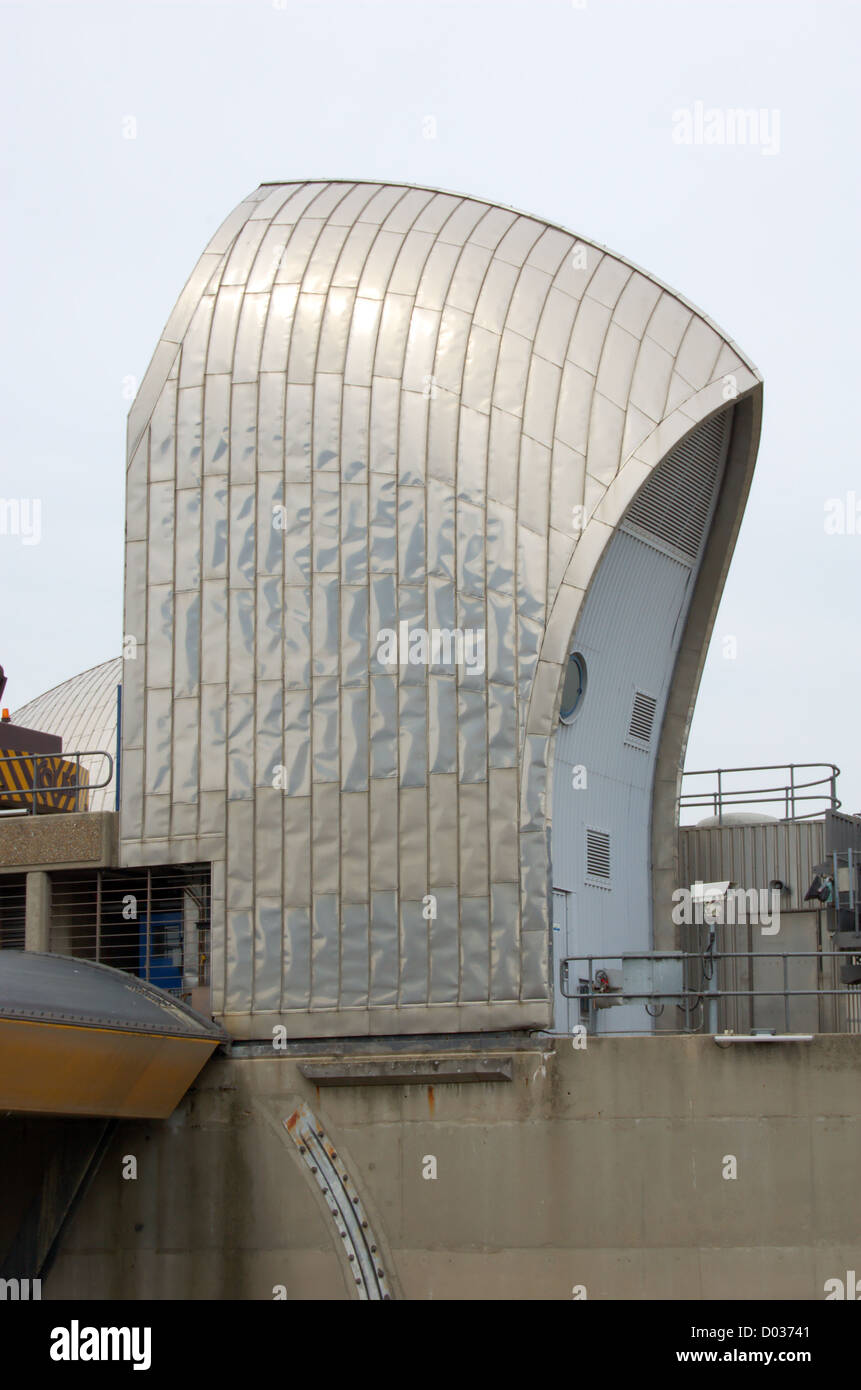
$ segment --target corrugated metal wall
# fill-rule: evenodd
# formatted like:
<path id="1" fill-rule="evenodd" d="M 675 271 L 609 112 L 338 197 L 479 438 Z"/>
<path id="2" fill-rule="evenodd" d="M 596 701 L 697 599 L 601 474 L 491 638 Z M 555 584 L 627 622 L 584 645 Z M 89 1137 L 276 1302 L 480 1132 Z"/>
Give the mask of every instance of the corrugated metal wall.
<path id="1" fill-rule="evenodd" d="M 790 891 L 781 901 L 781 911 L 805 910 L 803 897 L 813 878 L 815 864 L 825 858 L 825 821 L 813 820 L 716 827 L 685 827 L 680 830 L 680 886 L 728 880 L 745 889 L 767 889 L 772 880 L 784 881 Z"/>
<path id="2" fill-rule="evenodd" d="M 578 895 L 578 912 L 568 914 L 568 954 L 608 954 L 651 949 L 650 818 L 651 788 L 658 737 L 670 678 L 679 622 L 690 592 L 691 569 L 628 534 L 620 531 L 611 543 L 576 634 L 576 648 L 587 660 L 588 682 L 582 710 L 571 725 L 561 725 L 557 736 L 554 774 L 552 852 L 554 889 Z M 626 737 L 637 690 L 655 697 L 656 713 L 649 747 L 636 747 Z M 586 872 L 586 830 L 601 830 L 610 836 L 610 880 L 605 888 Z M 601 1030 L 635 1027 L 642 1009 L 616 1008 L 598 1015 Z M 575 787 L 574 767 L 585 767 L 586 787 Z"/>
<path id="3" fill-rule="evenodd" d="M 652 950 L 650 837 L 652 786 L 662 721 L 683 625 L 724 464 L 732 410 L 702 426 L 657 469 L 614 536 L 591 587 L 571 644 L 586 659 L 588 679 L 581 710 L 570 724 L 561 724 L 556 736 L 552 812 L 553 890 L 579 896 L 565 908 L 556 899 L 556 919 L 565 922 L 566 955 L 616 956 L 626 952 Z M 614 1008 L 597 1013 L 597 1030 L 617 1032 L 652 1026 L 641 1005 Z M 587 871 L 587 836 L 594 829 L 610 838 L 610 878 L 605 884 Z M 649 741 L 636 737 L 635 700 L 639 709 L 654 707 Z M 576 1003 L 558 1016 L 558 993 L 556 1027 L 566 1029 L 580 1021 Z M 558 954 L 564 933 L 554 930 L 554 946 Z"/>
<path id="4" fill-rule="evenodd" d="M 786 1005 L 780 991 L 844 990 L 838 962 L 826 955 L 821 960 L 802 953 L 834 951 L 834 941 L 829 932 L 830 914 L 802 901 L 814 875 L 814 866 L 825 858 L 825 820 L 772 822 L 749 825 L 686 827 L 680 831 L 680 886 L 727 881 L 739 889 L 767 891 L 774 880 L 782 881 L 788 890 L 779 897 L 780 915 L 765 933 L 757 921 L 721 922 L 716 927 L 718 951 L 729 953 L 751 953 L 751 958 L 724 959 L 718 964 L 717 987 L 727 991 L 761 990 L 760 997 L 727 997 L 720 1006 L 719 1027 L 741 1032 L 770 1027 L 780 1031 L 853 1031 L 849 995 L 795 993 Z M 681 928 L 681 947 L 686 950 L 701 950 L 706 938 L 705 928 L 694 925 Z"/>

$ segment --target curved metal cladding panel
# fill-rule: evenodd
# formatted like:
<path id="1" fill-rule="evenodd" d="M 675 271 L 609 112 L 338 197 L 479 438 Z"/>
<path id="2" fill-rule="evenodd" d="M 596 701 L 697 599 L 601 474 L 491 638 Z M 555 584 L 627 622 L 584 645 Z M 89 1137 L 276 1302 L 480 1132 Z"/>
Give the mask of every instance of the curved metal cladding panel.
<path id="1" fill-rule="evenodd" d="M 115 658 L 83 672 L 32 700 L 14 712 L 12 721 L 34 729 L 62 737 L 64 754 L 93 750 L 107 752 L 115 760 L 117 748 L 117 687 L 123 682 L 122 658 Z M 115 810 L 115 788 L 114 773 L 107 784 L 90 792 L 88 810 L 93 811 Z M 102 781 L 107 774 L 107 762 L 100 758 L 87 758 L 82 760 L 89 770 L 91 781 Z"/>
<path id="2" fill-rule="evenodd" d="M 547 1024 L 549 1017 L 546 773 L 562 666 L 583 593 L 617 521 L 652 468 L 692 427 L 724 403 L 728 377 L 739 396 L 759 389 L 755 371 L 698 313 L 628 264 L 563 230 L 486 202 L 413 187 L 337 182 L 263 185 L 234 211 L 214 237 L 177 302 L 128 419 L 126 634 L 138 639 L 138 658 L 125 662 L 122 862 L 213 861 L 213 1006 L 235 1036 L 268 1037 L 277 1023 L 295 1035 L 421 1032 Z M 466 638 L 459 665 L 445 646 L 425 665 L 421 634 L 457 631 Z M 379 645 L 386 631 L 406 633 L 415 661 Z"/>

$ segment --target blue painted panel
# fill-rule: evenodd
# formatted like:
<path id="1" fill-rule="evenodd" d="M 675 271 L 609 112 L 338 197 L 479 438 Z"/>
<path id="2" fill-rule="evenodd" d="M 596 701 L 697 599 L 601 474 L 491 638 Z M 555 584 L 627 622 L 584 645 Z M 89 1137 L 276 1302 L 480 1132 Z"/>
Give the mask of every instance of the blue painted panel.
<path id="1" fill-rule="evenodd" d="M 151 912 L 151 944 L 148 976 L 146 954 L 147 920 L 145 916 L 141 919 L 139 942 L 139 975 L 165 990 L 182 989 L 182 967 L 175 960 L 181 962 L 182 932 L 182 910 Z"/>

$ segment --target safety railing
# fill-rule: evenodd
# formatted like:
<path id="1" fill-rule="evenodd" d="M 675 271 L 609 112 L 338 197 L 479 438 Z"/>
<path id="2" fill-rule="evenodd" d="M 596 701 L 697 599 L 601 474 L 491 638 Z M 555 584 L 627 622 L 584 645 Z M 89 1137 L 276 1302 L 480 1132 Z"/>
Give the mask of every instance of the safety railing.
<path id="1" fill-rule="evenodd" d="M 789 820 L 807 819 L 822 815 L 826 809 L 838 810 L 841 804 L 836 791 L 836 782 L 841 770 L 832 763 L 790 763 L 786 764 L 685 771 L 682 778 L 713 778 L 715 783 L 709 788 L 683 791 L 679 799 L 680 812 L 697 808 L 709 808 L 722 825 L 725 809 L 732 807 L 750 807 L 779 806 L 782 810 L 783 818 Z M 737 776 L 750 780 L 750 774 L 785 773 L 785 780 L 778 780 L 772 785 L 737 786 L 731 784 Z M 802 775 L 812 770 L 822 770 L 821 775 L 806 781 Z M 802 811 L 798 809 L 802 803 L 816 802 L 814 809 Z"/>
<path id="2" fill-rule="evenodd" d="M 71 812 L 88 809 L 90 793 L 111 784 L 114 772 L 114 758 L 105 750 L 83 750 L 78 752 L 57 754 L 8 753 L 0 757 L 0 814 L 30 814 Z M 85 763 L 85 759 L 106 759 L 107 773 L 99 780 L 93 780 L 93 769 Z"/>
<path id="3" fill-rule="evenodd" d="M 192 1003 L 208 993 L 210 978 L 210 867 L 208 862 L 142 867 L 53 870 L 48 872 L 48 951 L 57 954 L 106 965 L 157 985 L 163 990 Z M 0 949 L 24 949 L 26 940 L 26 874 L 0 874 Z"/>
<path id="4" fill-rule="evenodd" d="M 861 934 L 856 955 L 852 949 L 811 951 L 720 951 L 707 948 L 701 951 L 627 953 L 564 957 L 559 963 L 558 987 L 562 998 L 579 1001 L 580 1022 L 590 1031 L 609 1033 L 664 1031 L 678 1033 L 756 1032 L 861 1033 Z M 627 1007 L 628 1011 L 615 1027 L 614 1009 Z M 639 1027 L 629 1011 L 642 1009 Z M 762 979 L 770 971 L 776 978 Z M 598 1015 L 604 1016 L 599 1030 Z"/>

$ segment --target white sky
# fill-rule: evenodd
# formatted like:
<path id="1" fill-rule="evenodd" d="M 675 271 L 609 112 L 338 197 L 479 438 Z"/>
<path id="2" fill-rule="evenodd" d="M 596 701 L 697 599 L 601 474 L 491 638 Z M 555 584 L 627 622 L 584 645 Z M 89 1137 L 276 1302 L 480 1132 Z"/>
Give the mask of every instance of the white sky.
<path id="1" fill-rule="evenodd" d="M 12 708 L 121 649 L 125 377 L 141 377 L 176 296 L 211 233 L 231 208 L 262 181 L 336 177 L 412 182 L 479 195 L 557 222 L 635 261 L 704 310 L 756 362 L 765 379 L 764 432 L 753 489 L 715 630 L 689 743 L 688 768 L 828 759 L 841 765 L 844 808 L 860 810 L 858 588 L 861 534 L 825 534 L 825 500 L 861 491 L 857 438 L 859 286 L 858 70 L 861 6 L 836 0 L 673 0 L 562 0 L 353 3 L 242 0 L 225 3 L 0 4 L 3 149 L 0 168 L 4 326 L 0 371 L 3 440 L 0 497 L 42 498 L 42 539 L 37 546 L 0 534 L 0 659 L 11 679 L 3 702 Z M 682 146 L 672 141 L 673 112 L 701 101 L 708 107 L 779 110 L 779 154 L 737 145 Z M 726 635 L 738 642 L 734 661 L 721 655 Z M 136 118 L 136 139 L 122 135 L 127 116 Z M 436 139 L 424 138 L 428 115 L 436 121 Z"/>

